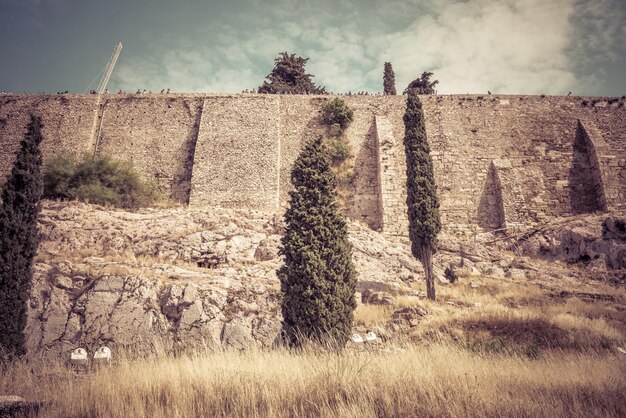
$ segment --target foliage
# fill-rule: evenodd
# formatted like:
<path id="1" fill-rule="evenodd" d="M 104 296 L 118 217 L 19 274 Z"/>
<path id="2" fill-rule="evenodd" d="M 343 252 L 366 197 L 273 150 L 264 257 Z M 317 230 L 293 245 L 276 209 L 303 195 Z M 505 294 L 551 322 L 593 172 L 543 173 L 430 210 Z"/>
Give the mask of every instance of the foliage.
<path id="1" fill-rule="evenodd" d="M 266 78 L 262 85 L 258 89 L 258 93 L 275 94 L 326 94 L 325 87 L 319 87 L 314 84 L 312 80 L 313 76 L 306 73 L 305 66 L 309 58 L 303 58 L 294 54 L 290 54 L 287 52 L 282 52 L 275 60 L 275 65 L 272 71 Z"/>
<path id="2" fill-rule="evenodd" d="M 391 62 L 385 62 L 384 66 L 383 85 L 385 95 L 396 95 L 395 79 L 395 75 L 392 66 Z"/>
<path id="3" fill-rule="evenodd" d="M 130 162 L 119 161 L 107 156 L 86 156 L 80 161 L 70 155 L 60 155 L 53 158 L 46 164 L 44 178 L 44 197 L 55 199 L 76 199 L 102 205 L 111 205 L 129 208 L 135 208 L 147 205 L 154 201 L 155 197 L 154 186 L 142 180 Z"/>
<path id="4" fill-rule="evenodd" d="M 405 135 L 404 140 L 407 170 L 407 200 L 409 224 L 409 237 L 411 241 L 413 255 L 421 260 L 426 273 L 427 291 L 429 298 L 435 299 L 435 293 L 432 269 L 432 255 L 436 248 L 436 237 L 441 229 L 439 213 L 439 205 L 434 177 L 432 161 L 426 135 L 422 105 L 417 94 L 416 90 L 410 90 L 408 95 L 406 112 L 403 118 L 405 126 Z"/>
<path id="5" fill-rule="evenodd" d="M 349 158 L 352 153 L 352 149 L 346 140 L 342 137 L 333 137 L 325 140 L 327 153 L 331 161 L 332 166 L 335 167 L 340 165 Z"/>
<path id="6" fill-rule="evenodd" d="M 438 80 L 430 81 L 430 79 L 434 74 L 431 72 L 423 72 L 421 76 L 410 83 L 404 91 L 403 94 L 407 94 L 411 90 L 415 90 L 417 94 L 435 94 L 435 87 L 439 82 Z"/>
<path id="7" fill-rule="evenodd" d="M 26 325 L 27 313 L 27 305 L 30 294 L 32 278 L 32 262 L 37 250 L 38 242 L 37 222 L 40 211 L 40 202 L 42 194 L 42 179 L 41 172 L 42 156 L 39 148 L 42 138 L 41 130 L 42 126 L 40 117 L 32 116 L 26 134 L 22 140 L 12 171 L 2 189 L 2 203 L 0 207 L 0 350 L 5 351 L 14 356 L 20 356 L 26 353 L 24 330 Z"/>
<path id="8" fill-rule="evenodd" d="M 340 213 L 336 197 L 335 180 L 323 141 L 320 137 L 303 148 L 293 167 L 291 177 L 294 189 L 290 194 L 290 204 L 285 214 L 286 230 L 281 242 L 281 253 L 285 258 L 285 263 L 278 271 L 282 293 L 283 332 L 289 344 L 300 345 L 303 339 L 333 343 L 340 347 L 346 343 L 351 332 L 355 306 L 356 273 L 351 258 L 352 247 L 348 237 L 346 221 Z"/>
<path id="9" fill-rule="evenodd" d="M 330 127 L 337 124 L 340 128 L 340 132 L 343 132 L 353 120 L 354 112 L 345 102 L 345 101 L 339 98 L 334 98 L 334 99 L 326 103 L 322 107 L 322 122 L 326 125 Z"/>
<path id="10" fill-rule="evenodd" d="M 458 281 L 458 276 L 454 270 L 454 269 L 449 266 L 447 266 L 444 272 L 444 275 L 447 280 L 451 283 L 454 283 Z"/>

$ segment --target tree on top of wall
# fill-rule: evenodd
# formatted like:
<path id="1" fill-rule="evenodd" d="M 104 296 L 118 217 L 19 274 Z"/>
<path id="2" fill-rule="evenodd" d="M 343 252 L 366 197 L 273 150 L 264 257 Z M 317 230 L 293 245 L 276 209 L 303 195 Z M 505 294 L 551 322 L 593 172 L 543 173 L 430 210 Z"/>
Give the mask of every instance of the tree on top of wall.
<path id="1" fill-rule="evenodd" d="M 427 141 L 422 105 L 415 89 L 411 89 L 408 93 L 406 112 L 403 118 L 405 126 L 405 135 L 404 140 L 406 160 L 407 192 L 407 204 L 409 224 L 409 236 L 411 243 L 412 254 L 421 261 L 425 271 L 428 297 L 433 300 L 435 299 L 435 288 L 432 265 L 432 257 L 436 250 L 436 237 L 441 229 L 438 200 L 429 145 Z"/>
<path id="2" fill-rule="evenodd" d="M 396 95 L 395 79 L 395 75 L 392 66 L 391 62 L 385 62 L 384 65 L 383 86 L 385 95 Z"/>
<path id="3" fill-rule="evenodd" d="M 312 81 L 313 75 L 306 73 L 305 68 L 308 58 L 303 58 L 294 54 L 290 54 L 287 52 L 282 52 L 275 60 L 274 68 L 263 83 L 258 89 L 258 93 L 275 94 L 326 94 L 325 88 L 316 86 Z"/>
<path id="4" fill-rule="evenodd" d="M 2 189 L 0 211 L 0 348 L 13 356 L 20 356 L 26 353 L 24 330 L 26 325 L 27 313 L 27 304 L 29 299 L 32 279 L 32 262 L 37 250 L 38 242 L 37 222 L 40 211 L 40 202 L 43 190 L 43 182 L 41 172 L 42 157 L 39 146 L 42 138 L 41 131 L 42 127 L 40 118 L 32 116 L 26 134 L 22 140 L 12 171 Z"/>
<path id="5" fill-rule="evenodd" d="M 409 90 L 414 90 L 418 94 L 435 94 L 435 87 L 439 82 L 438 80 L 430 81 L 430 79 L 434 74 L 431 72 L 423 72 L 421 76 L 410 83 L 404 91 L 403 94 L 408 94 Z"/>

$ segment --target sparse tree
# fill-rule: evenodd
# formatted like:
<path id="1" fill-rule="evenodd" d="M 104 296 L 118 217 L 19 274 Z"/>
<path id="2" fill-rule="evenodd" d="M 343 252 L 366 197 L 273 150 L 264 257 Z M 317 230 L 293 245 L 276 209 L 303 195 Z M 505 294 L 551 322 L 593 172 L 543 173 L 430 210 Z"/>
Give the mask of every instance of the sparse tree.
<path id="1" fill-rule="evenodd" d="M 20 356 L 26 353 L 24 330 L 26 325 L 28 300 L 30 296 L 32 277 L 32 262 L 37 250 L 38 240 L 37 225 L 43 186 L 41 171 L 42 156 L 40 151 L 41 133 L 41 119 L 32 115 L 26 134 L 22 141 L 12 171 L 2 189 L 2 202 L 0 208 L 0 346 L 11 355 Z"/>
<path id="2" fill-rule="evenodd" d="M 322 138 L 318 138 L 304 148 L 295 162 L 291 174 L 293 190 L 290 194 L 289 207 L 285 214 L 286 230 L 281 242 L 281 253 L 284 257 L 284 264 L 278 271 L 282 293 L 283 332 L 288 344 L 295 345 L 302 343 L 301 338 L 322 342 L 329 342 L 341 347 L 349 338 L 353 322 L 353 311 L 355 307 L 356 274 L 351 257 L 352 247 L 348 238 L 347 225 L 337 202 L 335 187 L 336 183 Z"/>
<path id="3" fill-rule="evenodd" d="M 392 66 L 391 62 L 385 62 L 384 67 L 383 83 L 384 91 L 384 95 L 396 95 L 395 79 L 395 75 Z"/>
<path id="4" fill-rule="evenodd" d="M 409 235 L 413 255 L 420 260 L 425 270 L 428 298 L 435 300 L 435 288 L 432 265 L 432 257 L 436 250 L 436 237 L 441 229 L 438 200 L 429 145 L 427 141 L 422 105 L 415 89 L 409 89 L 406 110 L 404 117 L 405 131 L 404 141 L 406 158 L 407 192 L 407 201 L 409 225 Z"/>
<path id="5" fill-rule="evenodd" d="M 287 52 L 282 52 L 275 60 L 275 65 L 272 71 L 266 78 L 262 85 L 258 89 L 258 93 L 273 94 L 326 94 L 325 88 L 316 86 L 311 79 L 315 76 L 306 73 L 305 68 L 308 58 L 303 58 L 294 54 L 290 54 Z"/>
<path id="6" fill-rule="evenodd" d="M 435 87 L 439 82 L 438 80 L 430 81 L 430 79 L 434 74 L 431 72 L 423 72 L 421 76 L 410 83 L 404 91 L 403 94 L 408 94 L 409 90 L 414 90 L 418 94 L 435 94 Z"/>

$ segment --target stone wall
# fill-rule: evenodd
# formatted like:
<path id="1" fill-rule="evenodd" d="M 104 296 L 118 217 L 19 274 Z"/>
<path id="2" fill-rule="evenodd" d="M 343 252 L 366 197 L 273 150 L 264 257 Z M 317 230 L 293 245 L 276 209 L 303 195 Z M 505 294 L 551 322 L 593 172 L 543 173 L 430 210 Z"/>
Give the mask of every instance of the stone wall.
<path id="1" fill-rule="evenodd" d="M 42 116 L 43 128 L 42 133 L 44 138 L 42 149 L 45 158 L 59 152 L 65 152 L 75 154 L 89 153 L 93 151 L 92 132 L 98 104 L 98 97 L 94 96 L 32 95 L 0 95 L 0 185 L 4 183 L 5 178 L 10 172 L 18 150 L 20 142 L 26 132 L 31 113 Z"/>
<path id="2" fill-rule="evenodd" d="M 194 96 L 182 97 L 170 97 L 157 95 L 145 96 L 138 95 L 130 96 L 105 95 L 100 106 L 94 141 L 97 153 L 131 161 L 138 170 L 148 178 L 155 180 L 163 195 L 179 202 L 188 203 L 191 183 L 191 173 L 203 106 L 203 98 Z"/>
<path id="3" fill-rule="evenodd" d="M 0 95 L 0 179 L 8 174 L 31 111 L 44 117 L 44 157 L 63 150 L 107 154 L 132 161 L 145 176 L 157 180 L 163 195 L 196 206 L 212 205 L 274 211 L 287 207 L 291 167 L 305 141 L 327 133 L 320 121 L 320 107 L 334 96 L 157 94 L 151 95 Z M 423 96 L 427 134 L 431 147 L 444 227 L 449 230 L 473 232 L 540 223 L 561 215 L 626 208 L 626 112 L 623 99 L 485 95 Z M 342 97 L 355 112 L 354 121 L 344 134 L 353 148 L 354 179 L 348 190 L 347 215 L 389 235 L 406 235 L 404 129 L 402 120 L 406 99 L 401 96 L 346 96 Z"/>

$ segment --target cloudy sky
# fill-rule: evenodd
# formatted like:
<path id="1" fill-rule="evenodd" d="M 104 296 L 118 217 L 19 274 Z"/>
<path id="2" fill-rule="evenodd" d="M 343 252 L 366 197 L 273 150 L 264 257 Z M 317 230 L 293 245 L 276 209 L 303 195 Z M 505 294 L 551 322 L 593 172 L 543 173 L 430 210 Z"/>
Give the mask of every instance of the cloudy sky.
<path id="1" fill-rule="evenodd" d="M 626 95 L 626 0 L 227 0 L 0 0 L 0 91 L 21 92 L 84 91 L 100 73 L 118 42 L 123 42 L 124 47 L 108 87 L 110 91 L 146 89 L 156 91 L 166 88 L 180 92 L 237 92 L 259 86 L 273 67 L 273 60 L 280 51 L 287 51 L 311 58 L 306 69 L 315 76 L 316 83 L 336 92 L 382 90 L 383 62 L 392 61 L 399 91 L 423 71 L 432 71 L 439 80 L 439 93 L 486 93 L 537 94 Z"/>

